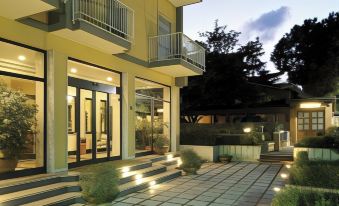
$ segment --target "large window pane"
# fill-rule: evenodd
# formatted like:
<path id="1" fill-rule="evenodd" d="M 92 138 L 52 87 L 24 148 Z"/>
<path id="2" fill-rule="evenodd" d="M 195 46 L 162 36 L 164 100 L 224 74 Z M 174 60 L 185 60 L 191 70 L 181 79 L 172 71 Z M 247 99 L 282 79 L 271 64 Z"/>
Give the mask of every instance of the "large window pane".
<path id="1" fill-rule="evenodd" d="M 35 81 L 11 77 L 0 75 L 0 138 L 0 161 L 12 160 L 16 159 L 18 160 L 17 164 L 14 164 L 15 170 L 31 169 L 32 168 L 43 167 L 44 159 L 44 83 Z M 4 167 L 0 168 L 0 172 L 5 172 L 11 169 L 12 166 Z"/>

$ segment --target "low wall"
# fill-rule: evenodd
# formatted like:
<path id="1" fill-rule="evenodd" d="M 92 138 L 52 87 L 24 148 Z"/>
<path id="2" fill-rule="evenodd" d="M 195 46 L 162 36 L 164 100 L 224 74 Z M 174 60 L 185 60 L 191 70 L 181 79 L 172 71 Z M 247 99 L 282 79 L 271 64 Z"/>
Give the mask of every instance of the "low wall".
<path id="1" fill-rule="evenodd" d="M 256 161 L 259 159 L 260 159 L 261 150 L 261 146 L 255 146 L 237 145 L 220 145 L 219 148 L 219 155 L 226 154 L 232 155 L 233 156 L 232 160 L 239 161 Z"/>
<path id="2" fill-rule="evenodd" d="M 308 152 L 308 156 L 310 160 L 327 160 L 332 161 L 339 160 L 339 153 L 333 150 L 335 149 L 323 148 L 312 148 L 298 147 L 294 147 L 293 155 L 295 160 L 299 151 L 306 151 Z"/>
<path id="3" fill-rule="evenodd" d="M 232 160 L 237 161 L 256 161 L 261 158 L 260 157 L 261 150 L 261 146 L 257 146 L 235 145 L 230 145 L 208 146 L 186 145 L 180 145 L 180 150 L 187 149 L 191 149 L 196 152 L 198 153 L 198 154 L 202 159 L 215 162 L 218 161 L 218 156 L 224 154 L 228 154 L 233 156 Z"/>

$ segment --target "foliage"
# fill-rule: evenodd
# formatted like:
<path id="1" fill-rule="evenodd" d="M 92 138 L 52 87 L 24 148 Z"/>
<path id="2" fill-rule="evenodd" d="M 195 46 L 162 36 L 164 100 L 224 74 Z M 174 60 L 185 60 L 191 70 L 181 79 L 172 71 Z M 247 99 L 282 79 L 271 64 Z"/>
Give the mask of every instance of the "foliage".
<path id="1" fill-rule="evenodd" d="M 289 82 L 300 85 L 302 86 L 305 92 L 314 96 L 323 96 L 332 92 L 336 92 L 338 88 L 339 68 L 338 58 L 339 54 L 339 13 L 330 13 L 328 17 L 319 22 L 317 18 L 304 20 L 303 25 L 295 25 L 288 34 L 285 35 L 277 44 L 270 58 L 281 72 L 287 72 Z"/>
<path id="2" fill-rule="evenodd" d="M 274 80 L 264 77 L 268 76 L 268 72 L 265 68 L 265 62 L 261 62 L 261 58 L 264 54 L 262 44 L 258 39 L 249 42 L 243 45 L 239 45 L 239 33 L 233 30 L 227 31 L 227 26 L 219 26 L 217 20 L 213 31 L 200 32 L 200 36 L 206 38 L 205 42 L 200 42 L 206 49 L 206 72 L 201 76 L 188 77 L 188 86 L 182 89 L 182 109 L 186 112 L 201 109 L 231 106 L 248 103 L 256 102 L 258 98 L 258 94 L 257 89 L 252 86 L 249 82 L 255 82 L 265 84 L 272 84 Z M 196 122 L 198 117 L 194 115 L 188 115 L 193 117 L 187 122 Z"/>
<path id="3" fill-rule="evenodd" d="M 307 161 L 309 160 L 308 156 L 308 152 L 306 151 L 301 151 L 299 152 L 298 152 L 296 160 L 300 162 Z"/>
<path id="4" fill-rule="evenodd" d="M 18 157 L 26 148 L 26 146 L 29 141 L 27 137 L 30 135 L 34 135 L 38 132 L 35 129 L 37 124 L 36 115 L 38 111 L 37 109 L 37 105 L 29 103 L 29 99 L 23 92 L 12 89 L 5 84 L 0 82 L 0 147 L 3 151 L 5 158 L 13 159 Z"/>
<path id="5" fill-rule="evenodd" d="M 195 168 L 193 169 L 197 170 L 200 169 L 200 168 L 202 164 L 202 160 L 198 155 L 197 153 L 190 149 L 186 149 L 181 151 L 181 157 L 182 163 L 181 168 L 185 171 L 187 169 Z"/>
<path id="6" fill-rule="evenodd" d="M 253 145 L 258 145 L 262 143 L 263 141 L 263 133 L 255 131 L 253 131 L 249 132 L 248 134 L 246 134 L 249 139 L 251 140 Z"/>
<path id="7" fill-rule="evenodd" d="M 83 198 L 88 202 L 94 204 L 99 204 L 113 201 L 119 193 L 118 185 L 119 177 L 118 171 L 116 169 L 112 164 L 98 164 L 89 167 L 84 171 L 80 174 L 80 184 L 82 191 Z"/>
<path id="8" fill-rule="evenodd" d="M 317 148 L 332 148 L 337 150 L 339 149 L 339 145 L 338 136 L 318 136 L 316 137 L 306 137 L 302 139 L 297 143 L 295 145 L 296 147 L 300 147 Z"/>
<path id="9" fill-rule="evenodd" d="M 136 143 L 138 147 L 143 147 L 147 145 L 151 145 L 152 132 L 151 123 L 145 118 L 138 118 L 137 116 L 136 123 Z"/>
<path id="10" fill-rule="evenodd" d="M 299 157 L 290 170 L 289 183 L 295 185 L 308 186 L 326 188 L 334 188 L 339 189 L 339 180 L 338 176 L 339 172 L 339 161 L 315 161 L 307 160 L 303 157 Z M 305 156 L 305 154 L 301 155 Z"/>
<path id="11" fill-rule="evenodd" d="M 339 196 L 338 194 L 330 193 L 319 192 L 315 191 L 303 190 L 296 188 L 285 188 L 279 192 L 274 198 L 272 204 L 272 206 L 306 206 L 310 205 L 319 206 L 335 206 L 339 204 Z"/>
<path id="12" fill-rule="evenodd" d="M 155 136 L 153 144 L 155 148 L 156 147 L 160 148 L 165 146 L 169 146 L 169 140 L 166 135 L 160 134 L 159 134 Z"/>

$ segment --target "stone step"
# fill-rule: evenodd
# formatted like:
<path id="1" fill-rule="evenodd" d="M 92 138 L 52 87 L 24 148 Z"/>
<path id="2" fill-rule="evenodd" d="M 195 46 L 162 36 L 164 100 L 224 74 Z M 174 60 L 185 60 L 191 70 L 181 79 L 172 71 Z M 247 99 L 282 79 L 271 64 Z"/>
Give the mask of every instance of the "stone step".
<path id="1" fill-rule="evenodd" d="M 43 206 L 41 205 L 48 206 L 61 206 L 70 205 L 77 206 L 81 206 L 85 205 L 85 201 L 81 198 L 81 193 L 79 192 L 72 192 L 63 194 L 55 196 L 54 196 L 44 199 L 36 201 L 31 202 L 27 204 L 22 205 L 25 206 Z"/>
<path id="2" fill-rule="evenodd" d="M 80 187 L 78 182 L 60 182 L 58 183 L 50 184 L 19 191 L 18 192 L 14 192 L 2 195 L 0 195 L 0 205 L 5 206 L 13 206 L 27 204 L 33 202 L 38 201 L 55 196 L 61 195 L 67 193 L 76 192 L 80 192 Z"/>
<path id="3" fill-rule="evenodd" d="M 119 186 L 120 193 L 119 196 L 120 197 L 124 196 L 129 194 L 146 188 L 149 187 L 154 184 L 158 184 L 172 179 L 177 177 L 181 176 L 181 171 L 179 170 L 172 170 L 164 172 L 163 172 L 159 174 L 148 177 L 142 178 Z"/>
<path id="4" fill-rule="evenodd" d="M 1 186 L 0 187 L 0 194 L 3 195 L 24 190 L 32 189 L 33 188 L 40 187 L 44 186 L 61 182 L 77 182 L 79 179 L 79 175 L 75 173 L 70 173 L 72 174 L 61 176 L 55 176 L 57 175 L 43 177 L 41 178 L 37 178 L 27 179 L 27 178 L 20 182 L 10 182 Z"/>
<path id="5" fill-rule="evenodd" d="M 136 179 L 136 175 L 142 175 L 142 177 L 147 177 L 158 174 L 162 172 L 165 172 L 167 168 L 165 167 L 167 166 L 160 165 L 157 165 L 146 168 L 129 172 L 125 172 L 121 174 L 121 179 L 120 177 L 119 183 L 120 185 L 128 182 L 133 181 Z"/>
<path id="6" fill-rule="evenodd" d="M 126 168 L 128 172 L 133 171 L 134 171 L 150 167 L 152 166 L 152 161 L 145 161 L 145 162 L 138 164 L 124 167 L 118 168 L 116 169 L 120 172 L 123 173 L 125 169 L 126 171 Z"/>

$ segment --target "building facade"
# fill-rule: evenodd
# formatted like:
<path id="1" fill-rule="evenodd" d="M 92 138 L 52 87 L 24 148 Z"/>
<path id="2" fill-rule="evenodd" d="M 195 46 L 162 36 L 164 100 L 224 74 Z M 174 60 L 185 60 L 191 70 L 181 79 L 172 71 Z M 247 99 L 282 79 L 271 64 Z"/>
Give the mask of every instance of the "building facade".
<path id="1" fill-rule="evenodd" d="M 35 0 L 5 0 L 0 2 L 0 88 L 4 94 L 1 114 L 3 123 L 0 133 L 4 141 L 0 141 L 0 160 L 1 166 L 0 179 L 37 173 L 66 171 L 70 168 L 86 164 L 118 159 L 129 159 L 137 156 L 151 154 L 154 138 L 167 138 L 171 151 L 178 151 L 180 120 L 179 90 L 187 83 L 187 76 L 202 75 L 205 68 L 205 50 L 183 34 L 183 6 L 200 2 L 199 0 Z M 14 151 L 17 162 L 12 170 L 5 161 L 11 159 L 8 155 L 9 150 Z M 24 133 L 17 135 L 8 132 L 18 127 Z M 23 149 L 7 146 L 21 142 Z M 20 127 L 22 122 L 30 129 Z"/>

